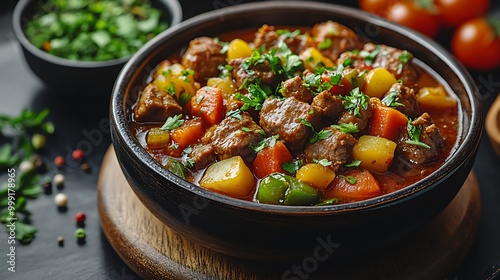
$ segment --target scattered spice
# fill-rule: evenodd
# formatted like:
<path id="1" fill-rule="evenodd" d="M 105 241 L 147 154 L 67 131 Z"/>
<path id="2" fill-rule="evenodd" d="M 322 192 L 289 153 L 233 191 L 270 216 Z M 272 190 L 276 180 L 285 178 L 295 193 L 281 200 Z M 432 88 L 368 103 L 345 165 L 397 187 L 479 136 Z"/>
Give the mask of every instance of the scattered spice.
<path id="1" fill-rule="evenodd" d="M 81 212 L 78 212 L 75 216 L 76 223 L 80 225 L 81 224 L 83 224 L 86 218 L 86 216 L 84 212 L 80 211 Z"/>
<path id="2" fill-rule="evenodd" d="M 65 161 L 63 157 L 61 156 L 57 156 L 54 160 L 54 164 L 59 168 L 63 167 L 65 163 Z"/>
<path id="3" fill-rule="evenodd" d="M 68 200 L 67 196 L 63 193 L 59 193 L 55 195 L 54 200 L 55 203 L 58 207 L 63 208 L 67 206 Z"/>
<path id="4" fill-rule="evenodd" d="M 64 182 L 65 178 L 63 174 L 56 174 L 55 176 L 54 174 L 53 180 L 52 178 L 53 183 L 58 189 L 62 189 L 64 185 Z"/>
<path id="5" fill-rule="evenodd" d="M 82 150 L 81 149 L 77 149 L 72 152 L 72 154 L 73 158 L 78 161 L 81 161 L 82 160 L 84 155 Z"/>
<path id="6" fill-rule="evenodd" d="M 82 163 L 80 166 L 81 170 L 83 170 L 85 172 L 90 172 L 90 165 L 87 163 Z"/>
<path id="7" fill-rule="evenodd" d="M 84 229 L 82 228 L 77 228 L 75 232 L 75 236 L 78 240 L 85 239 L 86 235 L 86 233 Z"/>
<path id="8" fill-rule="evenodd" d="M 58 244 L 60 247 L 64 246 L 64 237 L 62 236 L 58 236 L 57 240 L 58 242 Z"/>

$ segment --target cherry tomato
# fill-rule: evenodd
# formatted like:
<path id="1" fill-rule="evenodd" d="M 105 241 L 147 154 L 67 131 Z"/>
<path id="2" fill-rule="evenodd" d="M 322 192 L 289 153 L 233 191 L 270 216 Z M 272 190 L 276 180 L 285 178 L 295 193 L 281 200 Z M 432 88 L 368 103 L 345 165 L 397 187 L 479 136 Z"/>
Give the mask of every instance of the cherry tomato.
<path id="1" fill-rule="evenodd" d="M 383 16 L 387 10 L 390 5 L 396 1 L 394 0 L 360 0 L 359 3 L 359 7 L 363 10 L 367 12 Z"/>
<path id="2" fill-rule="evenodd" d="M 385 16 L 388 19 L 392 21 L 403 25 L 419 32 L 429 37 L 434 38 L 437 34 L 439 30 L 440 26 L 439 20 L 437 16 L 430 11 L 418 6 L 415 1 L 405 1 L 401 2 L 397 2 L 389 7 Z"/>
<path id="3" fill-rule="evenodd" d="M 444 26 L 453 29 L 457 27 L 462 23 L 468 20 L 486 15 L 489 9 L 490 5 L 490 0 L 476 0 L 472 1 L 468 0 L 435 0 L 435 3 L 438 8 L 440 12 L 440 19 L 443 25 Z"/>
<path id="4" fill-rule="evenodd" d="M 454 54 L 466 67 L 477 70 L 490 70 L 496 67 L 500 66 L 500 39 L 493 28 L 484 17 L 467 20 L 466 22 L 459 26 L 453 35 L 451 44 L 451 48 Z"/>

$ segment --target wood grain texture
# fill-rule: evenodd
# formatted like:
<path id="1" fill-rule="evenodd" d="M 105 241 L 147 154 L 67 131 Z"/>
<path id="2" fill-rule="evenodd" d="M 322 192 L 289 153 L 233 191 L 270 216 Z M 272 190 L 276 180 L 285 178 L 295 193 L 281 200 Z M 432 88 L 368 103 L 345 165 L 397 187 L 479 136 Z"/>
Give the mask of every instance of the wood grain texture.
<path id="1" fill-rule="evenodd" d="M 406 239 L 374 255 L 361 256 L 355 260 L 349 260 L 345 262 L 323 260 L 315 259 L 313 249 L 310 256 L 293 263 L 262 263 L 243 260 L 221 254 L 205 248 L 178 234 L 163 224 L 150 212 L 145 208 L 129 186 L 118 164 L 113 148 L 110 148 L 104 158 L 98 184 L 98 207 L 102 228 L 111 245 L 124 261 L 141 276 L 148 279 L 307 279 L 355 279 L 443 279 L 450 275 L 465 257 L 474 239 L 480 216 L 480 201 L 479 190 L 475 176 L 471 173 L 461 190 L 449 206 L 433 221 L 427 226 Z"/>

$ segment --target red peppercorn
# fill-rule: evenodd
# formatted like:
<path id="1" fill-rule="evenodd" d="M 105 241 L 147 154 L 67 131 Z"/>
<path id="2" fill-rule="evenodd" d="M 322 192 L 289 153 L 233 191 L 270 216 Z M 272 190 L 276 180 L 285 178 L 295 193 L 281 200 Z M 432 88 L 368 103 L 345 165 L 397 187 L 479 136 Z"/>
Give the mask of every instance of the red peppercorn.
<path id="1" fill-rule="evenodd" d="M 54 161 L 54 162 L 57 167 L 61 167 L 64 166 L 65 162 L 64 158 L 61 156 L 57 156 Z"/>
<path id="2" fill-rule="evenodd" d="M 75 216 L 75 219 L 78 224 L 80 224 L 84 222 L 86 218 L 85 214 L 83 213 L 85 212 L 80 212 L 82 211 L 78 212 Z"/>
<path id="3" fill-rule="evenodd" d="M 83 156 L 83 151 L 81 149 L 77 149 L 73 151 L 72 155 L 75 160 L 82 160 L 84 155 Z"/>

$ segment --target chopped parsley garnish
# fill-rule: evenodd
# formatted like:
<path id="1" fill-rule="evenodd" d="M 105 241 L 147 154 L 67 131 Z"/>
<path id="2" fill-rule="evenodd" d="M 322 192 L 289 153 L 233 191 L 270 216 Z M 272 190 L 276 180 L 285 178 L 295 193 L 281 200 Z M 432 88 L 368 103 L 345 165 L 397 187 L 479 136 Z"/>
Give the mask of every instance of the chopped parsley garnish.
<path id="1" fill-rule="evenodd" d="M 346 67 L 350 66 L 355 62 L 350 58 L 348 58 L 344 60 L 342 64 L 342 66 Z"/>
<path id="2" fill-rule="evenodd" d="M 318 45 L 318 49 L 321 50 L 327 49 L 332 46 L 332 42 L 330 38 L 326 38 L 328 39 L 325 39 L 325 41 L 319 43 Z"/>
<path id="3" fill-rule="evenodd" d="M 390 107 L 395 108 L 400 106 L 404 106 L 405 105 L 399 102 L 398 91 L 396 90 L 392 90 L 390 93 L 385 96 L 384 97 L 381 101 L 383 103 L 387 106 Z"/>
<path id="4" fill-rule="evenodd" d="M 240 95 L 242 94 L 236 92 L 235 99 L 240 100 L 244 102 L 244 104 L 241 108 L 243 111 L 248 109 L 253 108 L 258 111 L 262 109 L 262 104 L 268 97 L 272 95 L 272 92 L 269 86 L 265 85 L 264 84 L 262 88 L 258 83 L 248 84 L 247 90 L 250 96 L 244 95 Z"/>
<path id="5" fill-rule="evenodd" d="M 302 166 L 303 164 L 302 160 L 295 160 L 297 161 L 290 162 L 286 162 L 282 164 L 282 169 L 289 173 L 292 174 L 296 173 Z"/>
<path id="6" fill-rule="evenodd" d="M 307 127 L 311 128 L 314 134 L 309 140 L 309 143 L 313 144 L 321 140 L 324 140 L 330 137 L 333 133 L 332 131 L 328 130 L 324 130 L 324 129 L 318 132 L 316 132 L 312 124 L 306 120 L 302 118 L 299 119 L 299 120 L 301 124 L 302 124 Z"/>
<path id="7" fill-rule="evenodd" d="M 346 167 L 356 167 L 360 166 L 361 162 L 361 160 L 356 160 L 348 164 L 345 164 Z"/>
<path id="8" fill-rule="evenodd" d="M 422 126 L 414 126 L 411 120 L 412 119 L 408 119 L 407 131 L 410 138 L 410 140 L 406 140 L 405 142 L 409 144 L 419 146 L 430 150 L 430 146 L 420 141 L 420 137 L 422 128 Z"/>
<path id="9" fill-rule="evenodd" d="M 261 141 L 255 146 L 252 144 L 250 144 L 250 148 L 251 148 L 257 153 L 267 147 L 274 147 L 274 146 L 276 143 L 277 139 L 279 139 L 279 135 L 274 135 L 270 137 L 268 137 L 266 138 Z"/>
<path id="10" fill-rule="evenodd" d="M 180 118 L 182 118 L 182 114 L 179 114 L 173 117 L 168 117 L 166 121 L 160 129 L 163 130 L 172 130 L 177 128 L 181 126 L 184 122 L 185 121 Z"/>
<path id="11" fill-rule="evenodd" d="M 241 130 L 245 132 L 251 132 L 252 130 L 250 128 L 246 127 L 242 127 Z"/>
<path id="12" fill-rule="evenodd" d="M 344 109 L 345 109 L 354 114 L 354 116 L 359 118 L 362 117 L 360 110 L 362 108 L 367 111 L 369 104 L 369 97 L 363 93 L 361 92 L 359 88 L 354 88 L 350 93 L 350 95 L 342 96 L 339 97 L 343 100 L 344 100 Z"/>
<path id="13" fill-rule="evenodd" d="M 185 148 L 182 152 L 184 154 L 189 155 L 192 151 L 193 150 L 191 146 L 189 146 Z"/>
<path id="14" fill-rule="evenodd" d="M 183 106 L 183 107 L 189 102 L 191 98 L 191 94 L 190 93 L 186 93 L 184 89 L 180 92 L 178 100 L 179 105 Z"/>
<path id="15" fill-rule="evenodd" d="M 342 124 L 332 125 L 329 127 L 340 130 L 341 132 L 353 134 L 354 133 L 358 133 L 359 131 L 358 125 L 357 124 L 349 123 L 340 123 Z"/>
<path id="16" fill-rule="evenodd" d="M 227 65 L 220 65 L 219 64 L 218 69 L 220 72 L 219 77 L 222 78 L 224 78 L 229 77 L 231 72 L 233 68 L 232 66 L 225 64 Z"/>
<path id="17" fill-rule="evenodd" d="M 313 158 L 313 162 L 321 165 L 325 167 L 331 166 L 332 164 L 332 162 L 327 160 L 327 158 L 326 160 L 325 158 L 320 160 L 314 159 Z"/>
<path id="18" fill-rule="evenodd" d="M 167 92 L 169 94 L 172 96 L 175 96 L 176 92 L 175 85 L 176 84 L 172 83 L 171 84 L 164 87 L 164 88 Z"/>
<path id="19" fill-rule="evenodd" d="M 279 29 L 275 32 L 280 36 L 284 38 L 291 38 L 296 37 L 300 35 L 300 30 L 298 29 L 292 32 L 287 29 Z"/>
<path id="20" fill-rule="evenodd" d="M 377 45 L 371 52 L 365 51 L 361 51 L 360 54 L 364 59 L 367 64 L 370 65 L 371 65 L 379 53 L 380 51 L 380 45 Z"/>
<path id="21" fill-rule="evenodd" d="M 409 62 L 412 56 L 411 53 L 405 50 L 400 54 L 399 58 L 400 62 L 402 62 L 404 64 Z"/>
<path id="22" fill-rule="evenodd" d="M 352 176 L 339 175 L 340 178 L 342 178 L 349 183 L 353 185 L 356 184 L 357 180 Z"/>
<path id="23" fill-rule="evenodd" d="M 241 120 L 242 118 L 241 114 L 241 110 L 239 109 L 234 109 L 236 110 L 232 110 L 226 113 L 226 117 L 231 117 Z"/>
<path id="24" fill-rule="evenodd" d="M 190 83 L 190 79 L 189 81 L 188 76 L 190 76 L 194 75 L 194 70 L 190 69 L 186 69 L 181 71 L 181 79 L 187 83 Z"/>

